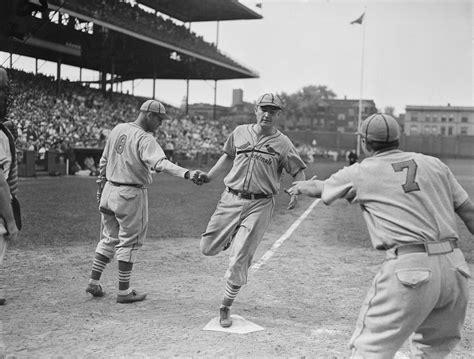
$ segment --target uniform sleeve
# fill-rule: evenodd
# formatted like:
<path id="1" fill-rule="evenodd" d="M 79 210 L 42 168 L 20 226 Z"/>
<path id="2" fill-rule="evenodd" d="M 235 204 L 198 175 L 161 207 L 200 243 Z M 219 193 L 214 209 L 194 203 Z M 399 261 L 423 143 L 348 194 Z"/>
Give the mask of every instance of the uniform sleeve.
<path id="1" fill-rule="evenodd" d="M 9 160 L 9 151 L 10 153 L 8 138 L 1 131 L 0 136 L 0 169 L 4 169 L 6 164 Z"/>
<path id="2" fill-rule="evenodd" d="M 150 168 L 154 168 L 161 159 L 166 158 L 166 156 L 163 150 L 154 137 L 150 135 L 142 139 L 139 143 L 138 148 L 140 155 L 141 160 Z"/>
<path id="3" fill-rule="evenodd" d="M 99 176 L 106 177 L 106 170 L 108 159 L 108 153 L 110 145 L 110 140 L 107 140 L 101 157 L 99 163 Z"/>
<path id="4" fill-rule="evenodd" d="M 225 153 L 232 158 L 235 158 L 236 151 L 235 147 L 234 138 L 234 132 L 228 136 L 223 148 L 224 153 Z"/>
<path id="5" fill-rule="evenodd" d="M 287 173 L 294 177 L 297 173 L 306 168 L 306 166 L 304 162 L 301 158 L 298 152 L 295 147 L 291 145 L 289 150 L 287 154 L 284 157 L 282 161 L 283 167 Z"/>
<path id="6" fill-rule="evenodd" d="M 448 180 L 451 188 L 451 192 L 453 197 L 453 201 L 454 209 L 456 209 L 460 207 L 469 197 L 468 193 L 463 188 L 456 179 L 453 174 L 449 167 L 445 166 L 447 173 Z"/>
<path id="7" fill-rule="evenodd" d="M 327 179 L 328 180 L 323 181 L 323 188 L 321 196 L 322 201 L 326 204 L 329 204 L 333 202 L 338 199 L 346 199 L 352 203 L 356 202 L 357 196 L 356 189 L 353 180 L 356 174 L 358 168 L 358 164 L 354 164 L 351 166 L 345 167 L 334 174 Z"/>

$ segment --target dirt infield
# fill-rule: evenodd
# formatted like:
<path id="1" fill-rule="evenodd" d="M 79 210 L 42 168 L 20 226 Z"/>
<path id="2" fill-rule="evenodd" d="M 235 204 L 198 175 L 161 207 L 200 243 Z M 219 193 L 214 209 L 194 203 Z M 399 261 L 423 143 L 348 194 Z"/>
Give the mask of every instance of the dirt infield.
<path id="1" fill-rule="evenodd" d="M 347 343 L 352 332 L 359 308 L 368 287 L 384 256 L 370 247 L 366 229 L 358 208 L 341 201 L 329 207 L 319 204 L 269 261 L 253 274 L 237 298 L 233 312 L 265 328 L 259 332 L 242 335 L 202 331 L 208 321 L 217 315 L 224 284 L 223 276 L 227 263 L 227 256 L 205 257 L 199 253 L 199 235 L 205 226 L 221 188 L 216 185 L 190 198 L 193 189 L 187 190 L 164 178 L 150 191 L 151 223 L 148 238 L 136 264 L 132 278 L 133 287 L 148 291 L 148 300 L 130 305 L 116 304 L 117 262 L 108 266 L 103 277 L 103 284 L 108 294 L 102 299 L 91 298 L 84 292 L 97 239 L 98 223 L 93 201 L 93 179 L 47 178 L 23 181 L 20 186 L 28 196 L 26 203 L 34 207 L 36 199 L 44 206 L 26 210 L 24 238 L 7 251 L 6 264 L 9 285 L 7 305 L 0 308 L 7 358 L 76 358 L 221 357 L 288 357 L 343 358 L 348 356 Z M 311 199 L 302 199 L 297 209 L 288 213 L 285 209 L 286 197 L 281 194 L 271 226 L 254 259 L 259 259 L 305 210 L 312 203 Z M 454 353 L 453 358 L 471 358 L 474 350 L 474 282 L 470 281 L 471 300 L 462 340 Z M 470 251 L 472 238 L 462 227 L 461 247 Z M 474 197 L 471 173 L 463 173 L 468 191 Z M 54 208 L 60 199 L 69 202 L 67 207 Z M 471 260 L 470 267 L 474 273 L 474 264 Z M 196 203 L 204 203 L 197 210 Z"/>

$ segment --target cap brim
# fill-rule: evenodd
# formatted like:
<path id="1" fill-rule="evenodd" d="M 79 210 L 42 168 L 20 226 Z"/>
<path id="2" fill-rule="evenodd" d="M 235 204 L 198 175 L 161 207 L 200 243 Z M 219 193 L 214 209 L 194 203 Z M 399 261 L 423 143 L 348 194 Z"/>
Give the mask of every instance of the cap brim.
<path id="1" fill-rule="evenodd" d="M 171 118 L 168 114 L 160 113 L 152 111 L 154 113 L 158 115 L 161 119 L 166 120 L 172 119 Z"/>
<path id="2" fill-rule="evenodd" d="M 261 107 L 264 106 L 273 107 L 277 108 L 281 110 L 283 107 L 277 105 L 273 103 L 261 103 L 257 105 Z"/>

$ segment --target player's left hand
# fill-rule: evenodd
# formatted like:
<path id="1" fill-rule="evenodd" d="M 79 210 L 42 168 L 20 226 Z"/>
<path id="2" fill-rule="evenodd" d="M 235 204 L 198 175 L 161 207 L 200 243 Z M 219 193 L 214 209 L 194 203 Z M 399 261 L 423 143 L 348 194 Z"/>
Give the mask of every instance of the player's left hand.
<path id="1" fill-rule="evenodd" d="M 290 210 L 294 209 L 297 203 L 297 196 L 295 195 L 290 195 L 290 201 L 288 205 L 287 209 Z"/>

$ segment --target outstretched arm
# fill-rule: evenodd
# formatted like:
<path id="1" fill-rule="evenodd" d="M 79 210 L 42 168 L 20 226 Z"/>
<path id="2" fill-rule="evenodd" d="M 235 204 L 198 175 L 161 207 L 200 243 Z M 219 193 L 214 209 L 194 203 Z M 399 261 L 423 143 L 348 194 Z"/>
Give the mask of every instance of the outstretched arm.
<path id="1" fill-rule="evenodd" d="M 312 197 L 320 198 L 322 193 L 323 187 L 323 181 L 317 180 L 309 180 L 305 181 L 297 181 L 293 183 L 292 187 L 286 190 L 286 192 L 291 195 L 297 195 L 302 194 L 307 196 Z"/>
<path id="2" fill-rule="evenodd" d="M 290 201 L 287 208 L 289 210 L 294 209 L 297 203 L 297 195 L 295 194 L 293 195 L 285 191 L 286 192 L 290 195 Z M 295 181 L 304 181 L 305 179 L 305 174 L 303 170 L 301 170 L 294 176 L 293 177 Z"/>
<path id="3" fill-rule="evenodd" d="M 199 176 L 201 172 L 196 170 L 192 171 L 177 165 L 165 158 L 162 158 L 155 166 L 155 170 L 159 172 L 163 172 L 173 176 L 192 180 Z"/>
<path id="4" fill-rule="evenodd" d="M 461 206 L 456 209 L 456 212 L 463 221 L 470 232 L 472 234 L 474 234 L 474 206 L 473 202 L 469 199 L 467 199 Z"/>
<path id="5" fill-rule="evenodd" d="M 219 159 L 216 163 L 207 174 L 204 173 L 199 176 L 199 179 L 205 183 L 207 183 L 218 177 L 224 173 L 227 173 L 232 165 L 234 159 L 227 154 L 225 152 Z"/>

